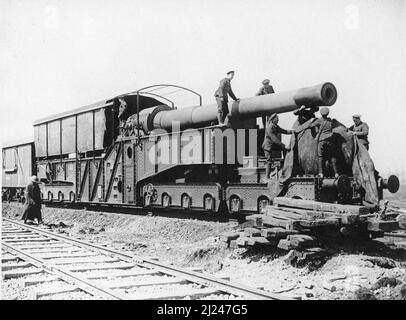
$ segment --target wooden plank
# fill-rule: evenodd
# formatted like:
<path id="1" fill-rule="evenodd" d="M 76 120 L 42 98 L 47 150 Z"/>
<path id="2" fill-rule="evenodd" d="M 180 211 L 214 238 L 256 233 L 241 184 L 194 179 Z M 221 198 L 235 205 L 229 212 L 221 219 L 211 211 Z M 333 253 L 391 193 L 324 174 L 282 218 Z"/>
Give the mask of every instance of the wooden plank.
<path id="1" fill-rule="evenodd" d="M 53 239 L 43 237 L 45 238 L 28 239 L 25 240 L 21 239 L 17 239 L 3 240 L 5 243 L 9 243 L 18 244 L 18 243 L 25 244 L 33 242 L 49 242 Z"/>
<path id="2" fill-rule="evenodd" d="M 32 300 L 36 300 L 39 298 L 46 296 L 59 294 L 77 291 L 81 290 L 78 287 L 73 285 L 74 286 L 69 285 L 62 288 L 58 288 L 45 290 L 39 291 L 35 291 L 31 293 L 31 298 Z"/>
<path id="3" fill-rule="evenodd" d="M 15 235 L 4 235 L 3 233 L 2 238 L 3 240 L 8 239 L 14 240 L 16 239 L 20 239 L 24 240 L 29 239 L 38 239 L 42 237 L 38 235 L 29 234 L 25 235 L 19 235 L 21 234 Z"/>
<path id="4" fill-rule="evenodd" d="M 398 221 L 390 221 L 374 220 L 370 220 L 372 221 L 368 221 L 368 230 L 371 231 L 383 231 L 387 232 L 400 229 L 399 228 L 399 224 Z"/>
<path id="5" fill-rule="evenodd" d="M 399 231 L 395 232 L 385 232 L 384 235 L 386 237 L 404 238 L 406 238 L 406 233 L 403 231 Z"/>
<path id="6" fill-rule="evenodd" d="M 236 240 L 238 246 L 242 246 L 244 247 L 248 245 L 248 242 L 249 238 L 247 237 L 241 236 L 243 237 L 240 237 L 237 239 Z"/>
<path id="7" fill-rule="evenodd" d="M 199 267 L 187 267 L 184 269 L 196 272 L 203 273 L 204 271 L 204 269 Z"/>
<path id="8" fill-rule="evenodd" d="M 300 229 L 300 221 L 286 220 L 282 220 L 274 217 L 268 216 L 264 216 L 263 219 L 263 224 L 266 226 L 282 227 L 287 229 L 289 230 L 293 230 Z"/>
<path id="9" fill-rule="evenodd" d="M 32 266 L 32 264 L 27 262 L 23 262 L 21 263 L 17 263 L 2 265 L 1 267 L 2 271 L 6 271 L 18 268 L 27 268 Z"/>
<path id="10" fill-rule="evenodd" d="M 133 277 L 149 275 L 156 275 L 161 274 L 161 272 L 156 270 L 142 270 L 137 271 L 128 271 L 111 273 L 107 274 L 97 275 L 86 276 L 86 278 L 90 280 L 108 278 L 118 278 Z"/>
<path id="11" fill-rule="evenodd" d="M 317 239 L 314 237 L 307 235 L 303 235 L 300 234 L 296 235 L 290 235 L 287 237 L 287 241 L 289 241 L 291 245 L 292 245 L 297 248 L 301 248 L 310 247 L 314 246 L 317 242 Z"/>
<path id="12" fill-rule="evenodd" d="M 292 245 L 290 241 L 286 239 L 281 239 L 278 244 L 277 247 L 283 250 L 288 250 L 286 251 L 293 249 L 297 248 L 295 247 L 297 246 Z"/>
<path id="13" fill-rule="evenodd" d="M 244 235 L 248 237 L 256 237 L 261 236 L 261 231 L 255 228 L 245 228 L 244 231 Z"/>
<path id="14" fill-rule="evenodd" d="M 238 238 L 239 237 L 239 233 L 237 232 L 227 232 L 229 233 L 222 234 L 220 237 L 221 241 L 229 243 L 227 242 L 230 242 L 232 240 L 234 240 Z"/>
<path id="15" fill-rule="evenodd" d="M 107 265 L 101 266 L 90 266 L 66 267 L 67 270 L 74 272 L 79 272 L 96 270 L 100 270 L 119 269 L 127 269 L 132 268 L 136 266 L 135 264 L 120 264 L 122 265 L 110 266 L 105 266 Z"/>
<path id="16" fill-rule="evenodd" d="M 10 271 L 2 272 L 2 278 L 5 279 L 10 279 L 22 277 L 24 276 L 38 274 L 46 272 L 42 269 L 37 269 L 35 270 L 29 270 L 25 271 L 21 270 L 15 271 Z"/>
<path id="17" fill-rule="evenodd" d="M 47 249 L 51 250 L 58 249 L 65 249 L 70 247 L 74 247 L 70 244 L 63 243 L 56 245 L 55 245 L 51 243 L 47 243 L 45 244 L 38 244 L 28 245 L 26 244 L 18 247 L 19 249 L 24 250 L 28 250 Z"/>
<path id="18" fill-rule="evenodd" d="M 265 209 L 265 215 L 271 215 L 269 216 L 279 217 L 283 219 L 294 219 L 299 220 L 304 218 L 303 214 L 296 213 L 294 212 L 290 212 L 286 210 L 279 210 L 275 207 L 271 206 L 267 206 Z"/>
<path id="19" fill-rule="evenodd" d="M 277 207 L 274 206 L 275 209 L 276 207 L 279 211 L 283 211 L 292 212 L 304 216 L 308 214 L 310 215 L 314 214 L 316 215 L 320 215 L 324 216 L 324 213 L 326 212 L 315 211 L 303 209 L 298 208 L 286 207 L 277 206 Z"/>
<path id="20" fill-rule="evenodd" d="M 101 254 L 95 252 L 83 253 L 74 253 L 68 252 L 60 254 L 61 253 L 56 252 L 54 253 L 36 253 L 40 258 L 45 259 L 49 259 L 68 258 L 75 258 L 88 257 L 97 256 Z"/>
<path id="21" fill-rule="evenodd" d="M 49 276 L 51 277 L 47 277 L 30 280 L 23 280 L 23 286 L 26 287 L 33 285 L 41 284 L 45 283 L 50 282 L 61 280 L 59 277 L 55 276 Z"/>
<path id="22" fill-rule="evenodd" d="M 187 289 L 179 291 L 173 291 L 165 293 L 159 293 L 161 292 L 156 293 L 146 294 L 141 293 L 140 295 L 133 295 L 128 298 L 134 300 L 156 300 L 177 299 L 181 299 L 186 297 L 195 298 L 199 298 L 214 294 L 218 294 L 222 292 L 218 289 L 208 288 L 198 289 L 190 288 L 192 289 Z"/>
<path id="23" fill-rule="evenodd" d="M 296 234 L 298 231 L 294 230 L 289 230 L 279 227 L 273 227 L 275 228 L 270 228 L 262 229 L 261 231 L 261 235 L 266 238 L 284 238 L 288 235 L 292 234 Z"/>
<path id="24" fill-rule="evenodd" d="M 296 199 L 284 197 L 276 197 L 273 201 L 274 205 L 299 208 L 311 210 L 316 211 L 320 211 L 337 212 L 348 213 L 365 214 L 370 212 L 370 209 L 364 206 L 346 205 L 332 203 L 320 202 L 310 200 Z"/>
<path id="25" fill-rule="evenodd" d="M 179 278 L 174 278 L 162 277 L 162 279 L 154 279 L 146 280 L 135 283 L 134 282 L 130 283 L 122 284 L 110 285 L 107 283 L 103 283 L 102 285 L 107 287 L 111 289 L 119 289 L 134 288 L 146 286 L 159 285 L 180 284 L 185 284 L 190 282 L 186 280 Z"/>
<path id="26" fill-rule="evenodd" d="M 51 258 L 51 255 L 55 255 L 58 254 L 71 256 L 72 255 L 78 254 L 79 252 L 83 252 L 83 249 L 79 248 L 78 249 L 72 250 L 63 250 L 59 249 L 51 250 L 41 250 L 43 249 L 37 250 L 30 250 L 29 253 L 31 254 L 35 254 L 46 259 L 48 254 Z M 99 254 L 95 252 L 94 254 L 96 255 Z"/>
<path id="27" fill-rule="evenodd" d="M 262 227 L 263 225 L 262 216 L 260 215 L 251 215 L 246 217 L 246 221 L 251 221 L 253 222 L 253 226 L 256 227 Z"/>
<path id="28" fill-rule="evenodd" d="M 250 246 L 259 245 L 276 245 L 277 243 L 278 242 L 274 241 L 271 242 L 264 237 L 257 236 L 259 237 L 250 237 L 248 241 L 248 245 Z"/>
<path id="29" fill-rule="evenodd" d="M 7 231 L 3 229 L 2 228 L 1 234 L 3 235 L 24 234 L 31 234 L 32 232 L 33 231 L 25 230 L 16 230 L 12 231 L 12 230 Z"/>
<path id="30" fill-rule="evenodd" d="M 355 213 L 337 213 L 322 211 L 324 212 L 318 211 L 312 211 L 303 209 L 278 207 L 280 209 L 279 210 L 283 211 L 287 210 L 295 212 L 302 214 L 304 220 L 326 219 L 329 218 L 339 218 L 341 224 L 352 224 L 358 221 L 359 221 L 360 215 Z"/>
<path id="31" fill-rule="evenodd" d="M 17 261 L 21 260 L 19 257 L 15 256 L 14 257 L 4 258 L 1 259 L 1 262 L 4 263 L 10 262 L 13 261 Z"/>
<path id="32" fill-rule="evenodd" d="M 317 227 L 329 225 L 339 225 L 340 223 L 340 219 L 338 218 L 328 218 L 330 219 L 325 219 L 307 220 L 302 220 L 300 221 L 300 225 L 304 227 Z"/>
<path id="33" fill-rule="evenodd" d="M 55 265 L 61 265 L 76 264 L 80 264 L 99 263 L 112 263 L 122 261 L 116 258 L 104 257 L 105 256 L 101 257 L 99 258 L 101 259 L 97 259 L 90 261 L 87 259 L 83 260 L 77 259 L 65 259 L 62 261 L 51 261 L 50 263 L 54 264 Z"/>

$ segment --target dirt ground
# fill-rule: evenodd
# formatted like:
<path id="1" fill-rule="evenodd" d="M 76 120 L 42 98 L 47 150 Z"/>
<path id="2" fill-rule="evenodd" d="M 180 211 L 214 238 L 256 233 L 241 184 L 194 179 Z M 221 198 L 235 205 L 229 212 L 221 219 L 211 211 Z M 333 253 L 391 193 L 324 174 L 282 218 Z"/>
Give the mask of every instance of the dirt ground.
<path id="1" fill-rule="evenodd" d="M 275 249 L 250 249 L 240 248 L 231 250 L 220 239 L 221 234 L 231 231 L 238 227 L 235 222 L 218 222 L 197 220 L 190 217 L 171 217 L 134 215 L 119 213 L 95 212 L 82 210 L 47 208 L 42 210 L 45 225 L 55 231 L 142 256 L 159 258 L 163 262 L 172 263 L 178 266 L 203 268 L 207 272 L 217 276 L 228 277 L 234 281 L 251 286 L 262 287 L 269 291 L 289 298 L 312 299 L 406 299 L 406 251 L 399 249 L 395 250 L 375 241 L 360 245 L 346 245 L 334 248 L 323 264 L 316 266 L 310 264 L 300 268 L 294 267 L 284 261 L 287 252 Z M 17 203 L 2 203 L 2 213 L 4 217 L 21 218 L 23 207 Z"/>

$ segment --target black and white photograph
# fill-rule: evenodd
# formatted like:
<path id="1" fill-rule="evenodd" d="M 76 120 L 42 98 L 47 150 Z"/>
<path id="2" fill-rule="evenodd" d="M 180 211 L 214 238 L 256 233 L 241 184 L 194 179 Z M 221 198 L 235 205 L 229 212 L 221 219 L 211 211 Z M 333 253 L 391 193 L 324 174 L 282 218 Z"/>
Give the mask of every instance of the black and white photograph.
<path id="1" fill-rule="evenodd" d="M 115 0 L 0 0 L 0 136 L 2 172 L 1 185 L 1 300 L 139 300 L 133 304 L 147 309 L 152 318 L 205 318 L 234 317 L 245 319 L 255 311 L 268 310 L 278 300 L 406 300 L 406 0 Z M 254 307 L 251 303 L 260 300 L 273 300 Z"/>

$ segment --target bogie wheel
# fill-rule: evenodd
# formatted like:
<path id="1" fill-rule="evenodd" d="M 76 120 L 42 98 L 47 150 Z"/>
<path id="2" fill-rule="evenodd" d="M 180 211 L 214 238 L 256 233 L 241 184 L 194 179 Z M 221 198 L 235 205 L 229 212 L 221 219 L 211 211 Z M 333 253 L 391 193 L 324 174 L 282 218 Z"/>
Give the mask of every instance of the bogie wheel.
<path id="1" fill-rule="evenodd" d="M 181 205 L 183 209 L 190 209 L 191 205 L 191 197 L 187 194 L 183 194 L 181 198 Z"/>
<path id="2" fill-rule="evenodd" d="M 240 197 L 236 195 L 234 195 L 230 197 L 229 208 L 231 213 L 239 213 L 241 209 L 242 205 Z"/>
<path id="3" fill-rule="evenodd" d="M 266 207 L 271 204 L 271 202 L 269 198 L 265 196 L 262 196 L 258 198 L 257 205 L 257 213 L 259 214 L 263 214 Z"/>
<path id="4" fill-rule="evenodd" d="M 215 210 L 215 200 L 213 196 L 209 194 L 206 194 L 203 199 L 204 209 L 211 212 Z"/>
<path id="5" fill-rule="evenodd" d="M 72 190 L 69 195 L 69 200 L 72 204 L 73 203 L 75 202 L 75 194 Z"/>

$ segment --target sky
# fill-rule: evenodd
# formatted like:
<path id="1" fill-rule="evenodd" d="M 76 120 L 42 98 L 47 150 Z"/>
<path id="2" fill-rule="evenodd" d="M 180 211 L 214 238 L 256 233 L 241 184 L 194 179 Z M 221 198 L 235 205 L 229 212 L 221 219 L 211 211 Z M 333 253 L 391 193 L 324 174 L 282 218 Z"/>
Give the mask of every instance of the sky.
<path id="1" fill-rule="evenodd" d="M 0 143 L 33 135 L 33 122 L 37 119 L 102 100 L 152 84 L 167 83 L 183 85 L 202 94 L 204 104 L 214 104 L 214 91 L 227 71 L 235 69 L 236 75 L 232 82 L 233 91 L 241 98 L 253 96 L 265 78 L 269 78 L 276 92 L 292 90 L 328 81 L 334 83 L 338 91 L 338 98 L 330 113 L 332 117 L 349 126 L 352 122 L 352 115 L 358 112 L 370 127 L 370 153 L 379 172 L 404 174 L 406 170 L 406 42 L 406 1 L 402 0 L 221 0 L 171 0 L 73 0 L 67 1 L 47 0 L 0 0 Z M 296 118 L 291 114 L 282 114 L 280 126 L 290 128 Z M 196 104 L 196 100 L 189 96 L 180 101 L 179 107 Z"/>

